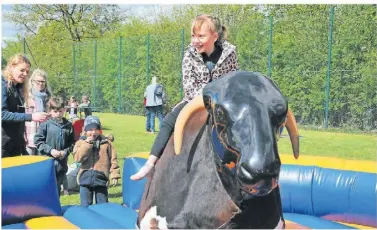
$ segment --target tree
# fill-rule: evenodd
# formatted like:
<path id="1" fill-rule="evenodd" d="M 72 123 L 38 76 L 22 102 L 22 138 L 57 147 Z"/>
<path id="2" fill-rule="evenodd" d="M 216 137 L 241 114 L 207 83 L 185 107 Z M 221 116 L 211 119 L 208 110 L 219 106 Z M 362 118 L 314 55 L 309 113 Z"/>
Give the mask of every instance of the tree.
<path id="1" fill-rule="evenodd" d="M 56 22 L 61 24 L 69 34 L 72 41 L 80 41 L 85 38 L 98 38 L 106 32 L 109 31 L 114 30 L 119 23 L 125 19 L 125 11 L 120 9 L 118 5 L 84 5 L 74 4 L 70 5 L 64 4 L 48 4 L 20 5 L 14 5 L 9 13 L 5 13 L 4 18 L 7 21 L 13 22 L 17 25 L 25 27 L 27 33 L 37 35 L 39 26 Z"/>
<path id="2" fill-rule="evenodd" d="M 1 69 L 4 69 L 7 64 L 7 62 L 3 56 L 1 58 Z"/>
<path id="3" fill-rule="evenodd" d="M 96 12 L 87 12 L 76 26 L 77 30 L 82 32 L 79 40 L 72 36 L 64 23 L 64 18 L 69 16 L 60 14 L 58 20 L 45 20 L 38 14 L 28 11 L 24 14 L 20 5 L 18 14 L 29 20 L 19 20 L 21 26 L 25 21 L 30 28 L 34 21 L 36 34 L 26 34 L 26 54 L 33 63 L 32 68 L 39 67 L 47 71 L 54 94 L 73 95 L 91 94 L 93 100 L 95 95 L 96 105 L 108 111 L 120 111 L 131 114 L 142 114 L 142 97 L 151 75 L 157 75 L 169 95 L 169 104 L 173 105 L 180 101 L 182 49 L 186 48 L 190 41 L 191 23 L 196 15 L 206 13 L 219 17 L 222 23 L 228 26 L 229 34 L 229 41 L 237 47 L 238 60 L 241 70 L 256 71 L 267 75 L 270 35 L 270 14 L 272 17 L 272 78 L 279 86 L 301 124 L 321 125 L 323 121 L 328 58 L 330 5 L 203 5 L 175 6 L 170 14 L 148 14 L 144 18 L 131 17 L 121 22 L 116 20 L 101 31 L 102 23 L 97 24 L 92 20 Z M 330 80 L 329 125 L 335 127 L 349 127 L 367 130 L 377 129 L 377 89 L 375 61 L 377 57 L 375 25 L 377 8 L 373 5 L 335 5 Z M 7 59 L 16 53 L 23 52 L 23 39 L 19 36 L 17 41 L 6 41 L 6 45 L 2 50 L 2 57 Z M 75 11 L 74 20 L 78 21 L 79 12 Z M 52 7 L 54 5 L 45 5 L 43 9 Z M 98 35 L 97 39 L 87 39 Z M 73 5 L 68 5 L 70 11 Z M 78 4 L 76 10 L 82 6 Z"/>

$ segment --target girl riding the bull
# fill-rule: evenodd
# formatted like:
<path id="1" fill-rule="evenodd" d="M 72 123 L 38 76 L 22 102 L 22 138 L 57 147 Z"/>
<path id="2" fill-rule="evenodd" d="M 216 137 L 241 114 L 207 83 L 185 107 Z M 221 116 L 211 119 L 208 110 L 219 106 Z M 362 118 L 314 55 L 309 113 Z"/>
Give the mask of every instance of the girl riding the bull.
<path id="1" fill-rule="evenodd" d="M 183 84 L 184 96 L 183 100 L 174 107 L 170 113 L 168 113 L 164 120 L 159 133 L 152 147 L 149 158 L 144 166 L 135 174 L 131 176 L 131 180 L 139 180 L 145 177 L 151 170 L 161 155 L 173 131 L 178 115 L 185 105 L 189 102 L 196 96 L 201 94 L 205 85 L 213 80 L 220 78 L 230 72 L 238 70 L 238 64 L 235 46 L 226 41 L 226 28 L 220 22 L 218 18 L 208 15 L 203 14 L 198 16 L 193 20 L 191 32 L 191 43 L 185 51 L 182 63 Z"/>

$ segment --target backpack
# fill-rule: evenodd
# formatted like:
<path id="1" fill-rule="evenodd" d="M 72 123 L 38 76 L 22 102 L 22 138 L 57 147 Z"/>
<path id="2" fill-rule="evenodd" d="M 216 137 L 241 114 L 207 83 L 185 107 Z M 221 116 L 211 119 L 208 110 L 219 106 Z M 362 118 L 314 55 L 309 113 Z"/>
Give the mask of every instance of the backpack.
<path id="1" fill-rule="evenodd" d="M 157 86 L 155 88 L 154 95 L 158 97 L 162 97 L 163 93 L 163 86 L 161 84 L 157 84 Z"/>

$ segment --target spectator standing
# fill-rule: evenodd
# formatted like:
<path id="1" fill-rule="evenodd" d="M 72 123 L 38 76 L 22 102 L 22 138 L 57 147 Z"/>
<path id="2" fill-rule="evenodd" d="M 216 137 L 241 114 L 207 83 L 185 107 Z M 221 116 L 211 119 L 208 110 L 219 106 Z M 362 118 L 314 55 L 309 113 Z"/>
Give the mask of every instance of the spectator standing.
<path id="1" fill-rule="evenodd" d="M 28 89 L 28 93 L 29 95 L 28 100 L 26 103 L 26 113 L 41 112 L 47 112 L 47 103 L 51 96 L 51 90 L 49 89 L 49 85 L 47 79 L 47 75 L 44 70 L 40 69 L 33 70 L 33 72 L 29 80 Z M 39 126 L 39 122 L 33 121 L 25 121 L 26 133 L 26 148 L 27 152 L 31 155 L 36 155 L 37 153 L 36 147 L 34 144 L 34 136 Z"/>
<path id="2" fill-rule="evenodd" d="M 75 119 L 78 119 L 77 115 L 78 109 L 78 104 L 76 98 L 73 96 L 70 97 L 69 106 L 69 118 L 71 121 Z"/>
<path id="3" fill-rule="evenodd" d="M 107 138 L 100 133 L 101 129 L 101 123 L 97 116 L 89 116 L 85 118 L 84 124 L 85 136 L 76 142 L 73 152 L 74 159 L 77 163 L 81 163 L 80 169 L 77 176 L 77 181 L 80 186 L 80 202 L 82 206 L 88 206 L 93 204 L 93 197 L 95 198 L 96 204 L 108 202 L 108 191 L 107 187 L 110 182 L 114 185 L 116 185 L 120 176 L 120 170 L 118 165 L 117 156 L 114 146 L 112 145 L 111 138 Z"/>
<path id="4" fill-rule="evenodd" d="M 86 119 L 87 116 L 91 116 L 92 114 L 92 109 L 89 107 L 91 106 L 90 101 L 88 96 L 84 95 L 83 97 L 82 95 L 82 102 L 78 107 L 80 111 L 80 114 L 83 109 L 85 116 Z"/>
<path id="5" fill-rule="evenodd" d="M 147 121 L 147 123 L 149 119 L 150 124 L 149 122 L 150 133 L 154 135 L 155 129 L 155 117 L 157 116 L 159 120 L 159 129 L 161 129 L 161 127 L 163 120 L 163 106 L 165 97 L 165 93 L 162 85 L 161 84 L 157 84 L 157 77 L 153 76 L 155 77 L 152 77 L 152 83 L 146 87 L 144 94 L 144 96 L 146 99 Z M 148 124 L 147 127 L 148 129 Z"/>
<path id="6" fill-rule="evenodd" d="M 47 122 L 41 123 L 39 127 L 37 132 L 34 137 L 34 142 L 38 150 L 39 154 L 47 156 L 54 158 L 54 164 L 55 168 L 58 192 L 60 197 L 60 188 L 64 181 L 68 170 L 68 156 L 72 151 L 74 143 L 74 133 L 72 124 L 64 117 L 64 101 L 60 98 L 56 97 L 52 97 L 47 104 L 49 113 L 50 113 L 51 117 Z"/>
<path id="7" fill-rule="evenodd" d="M 22 155 L 27 154 L 25 136 L 25 121 L 32 121 L 41 122 L 46 120 L 49 118 L 49 114 L 44 112 L 35 112 L 31 114 L 27 114 L 25 110 L 25 103 L 28 99 L 27 85 L 31 63 L 24 55 L 19 54 L 10 58 L 3 72 L 2 81 L 2 88 L 1 92 L 2 96 L 1 100 L 2 104 L 1 115 L 2 122 L 1 147 L 1 154 L 2 158 Z"/>

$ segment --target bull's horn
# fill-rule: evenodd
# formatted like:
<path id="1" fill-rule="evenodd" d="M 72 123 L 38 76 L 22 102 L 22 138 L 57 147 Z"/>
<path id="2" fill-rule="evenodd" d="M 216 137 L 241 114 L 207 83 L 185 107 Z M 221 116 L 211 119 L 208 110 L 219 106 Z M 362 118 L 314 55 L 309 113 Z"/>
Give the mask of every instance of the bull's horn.
<path id="1" fill-rule="evenodd" d="M 186 105 L 184 107 L 179 114 L 175 124 L 174 135 L 174 148 L 176 155 L 180 154 L 181 146 L 182 146 L 183 134 L 184 129 L 187 122 L 190 117 L 193 113 L 197 111 L 205 108 L 202 96 L 196 96 L 193 100 Z"/>
<path id="2" fill-rule="evenodd" d="M 288 131 L 290 138 L 292 146 L 294 157 L 297 159 L 299 156 L 299 135 L 297 126 L 295 118 L 293 113 L 290 108 L 288 108 L 286 124 L 285 125 Z"/>

